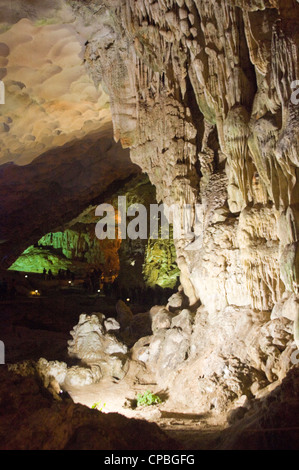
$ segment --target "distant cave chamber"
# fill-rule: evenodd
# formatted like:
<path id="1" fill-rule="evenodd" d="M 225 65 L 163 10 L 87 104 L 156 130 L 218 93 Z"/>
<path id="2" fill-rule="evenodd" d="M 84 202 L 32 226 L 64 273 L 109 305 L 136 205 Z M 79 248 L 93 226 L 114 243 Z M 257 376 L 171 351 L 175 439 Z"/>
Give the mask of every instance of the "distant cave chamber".
<path id="1" fill-rule="evenodd" d="M 123 239 L 117 237 L 118 222 L 115 220 L 115 237 L 99 240 L 96 235 L 96 222 L 100 219 L 96 217 L 96 205 L 91 205 L 72 221 L 68 223 L 65 230 L 47 234 L 23 252 L 10 267 L 9 271 L 40 274 L 44 273 L 60 279 L 65 278 L 67 272 L 72 273 L 74 279 L 81 279 L 83 284 L 93 271 L 99 271 L 100 275 L 97 284 L 97 289 L 106 284 L 110 285 L 115 282 L 120 290 L 129 291 L 141 290 L 158 287 L 167 289 L 168 295 L 178 285 L 179 277 L 179 271 L 176 261 L 176 254 L 170 226 L 169 238 L 145 239 L 138 236 L 136 240 L 131 240 L 129 236 Z M 116 208 L 118 194 L 122 194 L 126 199 L 128 207 L 138 197 L 138 204 L 144 204 L 145 209 L 150 210 L 150 205 L 156 204 L 154 187 L 150 183 L 146 175 L 142 175 L 133 178 L 128 182 L 119 187 L 118 192 L 110 197 L 109 202 L 111 206 Z M 157 221 L 160 228 L 161 222 Z"/>

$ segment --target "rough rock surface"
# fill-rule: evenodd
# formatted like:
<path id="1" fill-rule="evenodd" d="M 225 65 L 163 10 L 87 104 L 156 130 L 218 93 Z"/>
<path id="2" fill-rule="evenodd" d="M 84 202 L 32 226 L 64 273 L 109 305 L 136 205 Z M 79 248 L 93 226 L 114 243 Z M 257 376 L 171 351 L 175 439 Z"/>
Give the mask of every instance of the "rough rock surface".
<path id="1" fill-rule="evenodd" d="M 191 206 L 190 225 L 175 241 L 182 286 L 191 308 L 201 302 L 202 306 L 195 316 L 193 332 L 185 337 L 184 330 L 169 328 L 156 330 L 149 346 L 148 364 L 153 359 L 158 375 L 174 380 L 183 397 L 194 369 L 198 378 L 192 398 L 207 393 L 206 406 L 219 406 L 209 401 L 215 386 L 223 396 L 219 401 L 220 408 L 226 401 L 242 396 L 256 380 L 261 386 L 281 380 L 289 366 L 293 340 L 298 338 L 298 314 L 294 320 L 280 318 L 270 321 L 271 310 L 290 294 L 298 297 L 298 131 L 299 110 L 293 85 L 298 78 L 298 20 L 299 5 L 297 1 L 177 0 L 149 2 L 128 0 L 102 1 L 100 12 L 93 1 L 83 4 L 74 0 L 69 2 L 76 13 L 86 19 L 97 15 L 97 31 L 90 36 L 85 53 L 86 64 L 95 83 L 104 83 L 110 96 L 115 138 L 131 150 L 131 158 L 146 172 L 157 189 L 157 200 L 183 209 L 187 205 Z M 199 360 L 196 368 L 193 362 L 196 356 Z M 170 220 L 177 221 L 177 213 Z M 175 353 L 171 361 L 169 351 Z"/>
<path id="2" fill-rule="evenodd" d="M 176 442 L 168 437 L 156 424 L 147 422 L 143 420 L 129 419 L 119 414 L 113 413 L 105 414 L 74 402 L 68 398 L 64 398 L 60 401 L 54 400 L 52 395 L 45 389 L 39 377 L 28 371 L 24 374 L 8 372 L 6 368 L 0 367 L 0 387 L 1 417 L 0 446 L 1 450 L 128 450 L 174 450 L 180 448 Z"/>
<path id="3" fill-rule="evenodd" d="M 111 113 L 109 107 L 109 98 L 101 87 L 96 87 L 86 71 L 82 58 L 85 42 L 89 33 L 88 26 L 80 25 L 81 35 L 76 32 L 76 19 L 69 7 L 62 0 L 55 0 L 54 2 L 32 3 L 16 1 L 7 6 L 6 1 L 1 1 L 0 52 L 0 78 L 5 84 L 5 103 L 1 105 L 0 128 L 1 153 L 0 165 L 12 161 L 21 165 L 26 165 L 47 150 L 54 149 L 79 138 L 82 139 L 91 132 L 100 131 L 104 137 L 111 126 Z"/>
<path id="4" fill-rule="evenodd" d="M 288 371 L 294 369 L 298 362 L 295 357 L 297 350 L 293 334 L 293 321 L 283 317 L 271 319 L 269 312 L 254 312 L 249 308 L 228 307 L 221 312 L 210 313 L 202 306 L 194 311 L 184 309 L 174 314 L 163 308 L 157 309 L 153 317 L 152 326 L 152 334 L 140 339 L 133 347 L 131 351 L 133 358 L 144 363 L 155 379 L 161 389 L 168 390 L 170 400 L 192 411 L 210 412 L 224 413 L 239 406 L 240 401 L 250 401 L 268 393 L 281 383 Z"/>
<path id="5" fill-rule="evenodd" d="M 133 318 L 133 314 L 131 310 L 126 304 L 123 300 L 119 300 L 116 305 L 116 310 L 117 314 L 116 318 L 120 325 L 122 329 L 123 329 L 127 328 L 130 324 Z"/>
<path id="6" fill-rule="evenodd" d="M 66 383 L 74 385 L 84 385 L 97 382 L 104 376 L 110 376 L 120 379 L 124 377 L 128 368 L 127 346 L 117 339 L 115 335 L 110 331 L 105 331 L 104 323 L 105 317 L 102 313 L 90 315 L 81 314 L 78 323 L 71 332 L 73 339 L 68 342 L 68 353 L 70 357 L 75 358 L 83 365 L 72 366 L 67 372 L 65 379 Z"/>
<path id="7" fill-rule="evenodd" d="M 120 2 L 102 2 L 97 33 L 90 37 L 85 56 L 91 74 L 96 82 L 104 82 L 110 95 L 115 135 L 124 145 L 131 148 L 131 158 L 146 171 L 157 188 L 158 198 L 166 203 L 191 204 L 200 206 L 191 227 L 198 240 L 192 248 L 184 237 L 176 243 L 179 264 L 182 272 L 181 281 L 191 302 L 199 298 L 210 309 L 218 310 L 230 304 L 270 310 L 286 289 L 296 291 L 296 271 L 291 274 L 296 254 L 296 236 L 292 220 L 296 219 L 296 154 L 298 143 L 295 130 L 298 109 L 291 100 L 292 84 L 296 77 L 298 65 L 297 55 L 291 52 L 296 46 L 296 32 L 298 4 L 292 0 L 268 4 L 252 1 L 245 5 L 230 1 L 153 2 Z M 85 18 L 94 13 L 95 6 L 92 1 L 85 5 L 72 1 L 73 8 Z M 283 66 L 290 57 L 290 67 Z"/>
<path id="8" fill-rule="evenodd" d="M 0 267 L 6 269 L 31 245 L 37 244 L 40 238 L 48 233 L 64 229 L 64 225 L 76 218 L 91 204 L 100 199 L 103 195 L 115 181 L 121 182 L 131 176 L 138 174 L 140 170 L 130 161 L 128 152 L 124 152 L 120 145 L 114 143 L 111 129 L 105 138 L 98 132 L 41 155 L 28 165 L 20 166 L 11 163 L 0 166 L 0 194 L 1 198 L 0 223 L 1 228 L 0 259 Z M 86 155 L 82 161 L 82 154 Z"/>
<path id="9" fill-rule="evenodd" d="M 286 377 L 280 386 L 263 399 L 257 400 L 249 410 L 245 410 L 245 415 L 243 419 L 239 420 L 222 433 L 221 439 L 222 443 L 218 448 L 222 450 L 293 450 L 297 450 L 299 434 L 298 426 L 299 412 L 298 408 L 299 378 L 298 370 L 292 370 Z"/>
<path id="10" fill-rule="evenodd" d="M 146 364 L 161 387 L 168 388 L 171 398 L 191 408 L 221 411 L 247 405 L 247 400 L 259 399 L 281 385 L 287 373 L 296 369 L 292 356 L 299 344 L 298 287 L 299 283 L 298 258 L 299 225 L 298 156 L 299 145 L 298 132 L 299 106 L 295 88 L 299 75 L 298 46 L 299 3 L 294 0 L 139 0 L 89 1 L 68 0 L 80 24 L 90 24 L 84 55 L 87 71 L 96 85 L 103 84 L 110 98 L 114 136 L 124 147 L 129 148 L 132 161 L 141 167 L 157 190 L 157 200 L 182 209 L 188 205 L 190 226 L 175 241 L 181 283 L 191 315 L 183 313 L 180 302 L 169 305 L 180 318 L 164 318 L 154 326 L 152 335 L 148 334 L 133 347 L 132 353 Z M 183 215 L 178 211 L 169 219 L 183 227 Z M 291 381 L 284 384 L 285 396 L 295 390 Z M 2 125 L 3 135 L 9 134 L 11 122 L 6 120 Z M 278 425 L 284 418 L 281 412 L 275 413 Z M 4 46 L 4 65 L 8 53 Z M 91 338 L 98 337 L 91 330 Z M 2 171 L 7 175 L 9 166 Z"/>

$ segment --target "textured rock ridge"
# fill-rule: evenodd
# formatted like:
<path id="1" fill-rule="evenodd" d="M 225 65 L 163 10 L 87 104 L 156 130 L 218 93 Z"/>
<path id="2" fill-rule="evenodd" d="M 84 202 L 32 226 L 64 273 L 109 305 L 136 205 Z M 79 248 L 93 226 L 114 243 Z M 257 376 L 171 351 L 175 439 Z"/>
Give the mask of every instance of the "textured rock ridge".
<path id="1" fill-rule="evenodd" d="M 90 36 L 85 53 L 86 66 L 96 83 L 104 83 L 110 98 L 115 138 L 130 149 L 131 159 L 146 172 L 157 190 L 157 200 L 169 205 L 192 206 L 191 231 L 175 241 L 177 260 L 181 273 L 181 285 L 194 316 L 191 333 L 171 325 L 173 312 L 161 312 L 162 327 L 154 331 L 153 337 L 140 341 L 140 358 L 153 367 L 161 383 L 181 393 L 182 402 L 189 403 L 185 390 L 193 390 L 193 402 L 209 407 L 213 396 L 217 397 L 214 407 L 219 408 L 243 397 L 257 396 L 260 388 L 274 387 L 294 364 L 290 359 L 295 347 L 293 340 L 297 338 L 298 254 L 298 117 L 299 109 L 294 94 L 294 84 L 298 77 L 298 40 L 299 4 L 294 1 L 173 0 L 143 1 L 104 1 L 100 2 L 69 2 L 84 19 L 94 14 L 98 20 L 96 31 Z M 285 318 L 291 298 L 296 301 L 291 308 L 293 319 Z"/>
<path id="2" fill-rule="evenodd" d="M 109 137 L 105 138 L 96 132 L 89 136 L 41 155 L 30 164 L 23 166 L 19 166 L 12 163 L 0 166 L 0 193 L 1 197 L 0 222 L 0 267 L 4 269 L 9 268 L 22 253 L 26 249 L 31 245 L 37 244 L 41 237 L 48 233 L 64 230 L 68 223 L 78 216 L 96 201 L 100 201 L 104 194 L 111 191 L 111 187 L 116 184 L 121 185 L 128 178 L 140 173 L 140 169 L 130 161 L 128 151 L 123 150 L 120 144 L 115 143 L 111 132 Z"/>
<path id="3" fill-rule="evenodd" d="M 99 29 L 90 37 L 84 58 L 95 81 L 102 82 L 110 95 L 115 137 L 131 149 L 131 158 L 146 172 L 157 189 L 157 198 L 165 203 L 199 204 L 201 208 L 194 217 L 192 229 L 198 237 L 192 251 L 187 250 L 187 240 L 178 240 L 176 246 L 182 284 L 192 304 L 199 298 L 210 310 L 218 310 L 228 305 L 249 306 L 270 311 L 286 290 L 297 293 L 297 277 L 296 262 L 298 237 L 296 228 L 298 197 L 296 172 L 298 147 L 298 107 L 292 100 L 292 83 L 298 78 L 298 3 L 290 0 L 286 2 L 240 1 L 126 1 L 100 2 Z M 88 1 L 83 7 L 79 2 L 71 1 L 72 6 L 85 17 L 94 13 L 97 3 Z"/>

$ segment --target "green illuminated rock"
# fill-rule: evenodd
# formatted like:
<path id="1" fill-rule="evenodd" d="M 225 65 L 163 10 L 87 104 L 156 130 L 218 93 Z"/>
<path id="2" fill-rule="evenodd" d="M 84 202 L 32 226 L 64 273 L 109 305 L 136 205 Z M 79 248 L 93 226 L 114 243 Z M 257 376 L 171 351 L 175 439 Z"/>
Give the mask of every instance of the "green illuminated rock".
<path id="1" fill-rule="evenodd" d="M 44 235 L 35 246 L 29 246 L 10 268 L 10 270 L 38 273 L 51 269 L 53 274 L 57 275 L 60 270 L 69 270 L 81 276 L 85 276 L 92 268 L 99 268 L 108 274 L 115 273 L 118 277 L 119 285 L 127 289 L 141 288 L 159 286 L 163 288 L 171 288 L 175 286 L 180 273 L 176 263 L 176 253 L 172 238 L 172 227 L 170 231 L 170 239 L 140 239 L 132 240 L 128 237 L 122 240 L 100 240 L 96 237 L 95 228 L 98 219 L 95 215 L 96 206 L 90 206 L 81 214 L 66 225 L 64 230 L 49 233 Z M 148 229 L 150 225 L 150 204 L 156 204 L 156 191 L 147 176 L 143 174 L 134 178 L 122 186 L 104 201 L 113 206 L 117 212 L 118 202 L 118 196 L 126 196 L 127 207 L 137 203 L 144 205 L 147 210 L 148 218 Z M 127 217 L 127 226 L 133 218 Z"/>
<path id="2" fill-rule="evenodd" d="M 176 254 L 174 245 L 172 239 L 158 239 L 156 240 L 149 240 L 146 248 L 145 259 L 143 267 L 143 275 L 147 286 L 154 287 L 156 284 L 163 288 L 174 288 L 177 282 L 180 272 L 176 262 Z"/>
<path id="3" fill-rule="evenodd" d="M 72 268 L 72 261 L 65 258 L 46 248 L 38 248 L 30 245 L 9 269 L 13 271 L 27 272 L 38 273 L 42 273 L 44 268 L 48 271 L 50 268 L 54 275 L 58 273 L 59 269 L 66 270 Z"/>

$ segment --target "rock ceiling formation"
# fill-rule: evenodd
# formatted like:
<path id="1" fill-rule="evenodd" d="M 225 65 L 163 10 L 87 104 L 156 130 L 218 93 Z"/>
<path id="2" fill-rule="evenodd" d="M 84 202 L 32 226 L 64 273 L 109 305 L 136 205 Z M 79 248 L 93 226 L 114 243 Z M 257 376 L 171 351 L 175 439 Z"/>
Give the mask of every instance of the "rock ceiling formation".
<path id="1" fill-rule="evenodd" d="M 131 160 L 146 172 L 157 189 L 157 199 L 170 204 L 200 204 L 200 210 L 194 213 L 193 230 L 197 236 L 195 244 L 188 248 L 183 240 L 177 241 L 177 252 L 183 286 L 192 304 L 199 299 L 213 310 L 232 304 L 270 310 L 286 290 L 297 293 L 297 277 L 296 265 L 297 241 L 296 216 L 298 202 L 296 176 L 298 134 L 296 130 L 298 107 L 291 99 L 294 84 L 298 75 L 298 1 L 229 1 L 92 1 L 86 2 L 70 1 L 45 2 L 43 8 L 36 2 L 18 2 L 4 10 L 7 19 L 2 28 L 1 42 L 3 79 L 7 89 L 7 103 L 2 109 L 2 161 L 26 162 L 46 150 L 76 139 L 80 141 L 93 130 L 105 134 L 111 118 L 107 105 L 108 99 L 102 88 L 109 94 L 115 139 L 130 150 Z M 222 256 L 215 256 L 219 246 Z"/>
<path id="2" fill-rule="evenodd" d="M 64 144 L 74 139 L 82 138 L 92 131 L 99 130 L 105 135 L 111 127 L 111 117 L 108 97 L 101 87 L 96 88 L 85 70 L 83 61 L 84 41 L 84 28 L 80 28 L 81 36 L 77 33 L 72 15 L 64 8 L 58 9 L 59 2 L 54 2 L 58 7 L 54 12 L 36 2 L 9 2 L 1 1 L 2 17 L 0 35 L 0 73 L 5 85 L 5 104 L 1 106 L 1 151 L 0 164 L 12 161 L 21 165 L 27 164 L 42 153 L 50 149 Z M 23 8 L 29 3 L 32 8 Z M 45 6 L 53 2 L 42 2 Z M 56 15 L 51 18 L 48 14 Z"/>
<path id="3" fill-rule="evenodd" d="M 5 104 L 0 105 L 0 177 L 1 181 L 0 242 L 0 265 L 7 268 L 29 244 L 34 243 L 48 231 L 60 228 L 83 210 L 112 184 L 139 172 L 137 166 L 131 163 L 128 151 L 124 151 L 113 139 L 112 121 L 108 96 L 100 86 L 96 86 L 84 67 L 84 45 L 90 33 L 90 27 L 77 24 L 76 18 L 65 2 L 56 2 L 21 1 L 7 2 L 3 0 L 0 4 L 0 76 L 5 86 Z"/>
<path id="4" fill-rule="evenodd" d="M 63 224 L 64 230 L 46 234 L 34 245 L 28 247 L 20 257 L 11 265 L 9 270 L 30 273 L 41 273 L 44 269 L 51 270 L 56 277 L 60 270 L 64 271 L 68 269 L 78 277 L 83 278 L 93 269 L 101 269 L 103 275 L 109 278 L 112 274 L 118 278 L 117 284 L 129 293 L 138 289 L 142 291 L 147 287 L 175 288 L 180 274 L 176 263 L 176 255 L 172 237 L 168 239 L 158 239 L 154 240 L 121 238 L 99 240 L 96 236 L 95 227 L 99 219 L 95 214 L 97 205 L 91 205 L 68 223 Z M 117 212 L 118 202 L 118 196 L 126 197 L 127 207 L 132 205 L 137 201 L 145 207 L 150 213 L 150 205 L 155 202 L 155 188 L 150 183 L 147 176 L 143 174 L 138 174 L 116 188 L 105 195 L 105 202 L 113 206 Z M 99 163 L 103 172 L 108 172 L 109 168 L 105 166 L 105 162 L 102 158 Z M 115 155 L 109 154 L 111 159 L 116 162 Z M 96 178 L 100 180 L 100 175 L 96 173 Z M 57 210 L 60 205 L 59 196 Z M 82 191 L 79 198 L 83 198 Z M 28 195 L 29 199 L 33 195 Z"/>
<path id="5" fill-rule="evenodd" d="M 85 23 L 97 16 L 97 29 L 88 40 L 85 52 L 86 64 L 95 83 L 104 83 L 110 97 L 115 138 L 130 149 L 131 159 L 146 172 L 157 190 L 157 199 L 169 204 L 189 205 L 193 207 L 193 240 L 183 238 L 176 241 L 177 260 L 181 271 L 181 283 L 190 305 L 200 301 L 203 309 L 197 320 L 204 337 L 193 345 L 193 360 L 198 360 L 196 372 L 212 386 L 214 373 L 221 376 L 225 368 L 235 377 L 248 367 L 248 376 L 252 375 L 252 368 L 263 371 L 270 382 L 276 382 L 286 371 L 286 366 L 282 366 L 276 328 L 280 330 L 289 355 L 294 347 L 287 337 L 294 324 L 294 335 L 298 337 L 298 207 L 298 124 L 299 112 L 298 101 L 294 99 L 294 87 L 299 76 L 298 46 L 299 3 L 294 0 L 150 0 L 80 1 L 72 0 L 68 2 Z M 171 372 L 163 384 L 178 390 L 188 385 L 197 397 L 198 388 L 192 389 L 193 361 L 175 377 Z M 258 342 L 259 353 L 241 347 L 248 342 Z M 286 301 L 290 310 L 286 319 L 281 309 Z M 217 357 L 212 368 L 211 354 Z M 232 325 L 241 333 L 234 335 Z M 224 355 L 227 366 L 220 365 Z"/>

